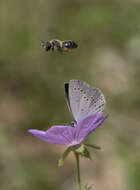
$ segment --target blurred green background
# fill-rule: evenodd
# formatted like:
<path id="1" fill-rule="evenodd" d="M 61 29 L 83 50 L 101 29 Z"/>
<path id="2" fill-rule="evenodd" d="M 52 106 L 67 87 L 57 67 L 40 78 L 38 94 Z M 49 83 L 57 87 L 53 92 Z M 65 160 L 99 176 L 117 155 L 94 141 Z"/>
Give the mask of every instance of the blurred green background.
<path id="1" fill-rule="evenodd" d="M 46 129 L 54 124 L 61 124 L 69 122 L 71 118 L 66 103 L 64 93 L 64 82 L 68 82 L 71 79 L 79 79 L 88 82 L 91 86 L 95 86 L 101 89 L 107 99 L 107 104 L 105 112 L 110 114 L 108 118 L 101 127 L 88 137 L 88 142 L 102 146 L 102 151 L 95 151 L 91 150 L 93 161 L 82 159 L 81 164 L 82 181 L 83 185 L 87 183 L 93 184 L 93 189 L 102 190 L 140 190 L 140 76 L 140 0 L 73 0 L 69 1 L 63 0 L 59 1 L 39 0 L 19 1 L 21 0 L 1 0 L 0 3 L 0 190 L 32 190 L 76 190 L 75 181 L 75 161 L 72 154 L 67 159 L 65 165 L 61 168 L 57 168 L 57 161 L 62 153 L 66 148 L 62 146 L 49 144 L 39 140 L 26 131 L 31 128 L 42 129 Z M 41 47 L 40 40 L 50 40 L 56 38 L 63 40 L 72 40 L 78 43 L 79 47 L 70 53 L 46 52 Z"/>

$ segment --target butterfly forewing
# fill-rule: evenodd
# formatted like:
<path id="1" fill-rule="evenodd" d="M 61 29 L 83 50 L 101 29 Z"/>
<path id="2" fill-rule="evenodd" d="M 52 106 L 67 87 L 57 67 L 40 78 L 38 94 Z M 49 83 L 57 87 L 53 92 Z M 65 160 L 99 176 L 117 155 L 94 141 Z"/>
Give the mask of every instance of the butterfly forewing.
<path id="1" fill-rule="evenodd" d="M 100 90 L 96 88 L 92 88 L 86 83 L 82 81 L 78 80 L 72 80 L 69 82 L 68 93 L 68 98 L 69 106 L 75 120 L 78 121 L 85 116 L 90 114 L 99 112 L 104 111 L 105 100 L 104 96 Z"/>
<path id="2" fill-rule="evenodd" d="M 71 80 L 69 83 L 69 100 L 72 113 L 75 120 L 78 121 L 79 116 L 79 112 L 80 102 L 82 98 L 83 93 L 82 93 L 84 91 L 84 86 L 82 82 L 78 80 Z M 82 90 L 82 91 L 81 93 L 81 88 Z"/>

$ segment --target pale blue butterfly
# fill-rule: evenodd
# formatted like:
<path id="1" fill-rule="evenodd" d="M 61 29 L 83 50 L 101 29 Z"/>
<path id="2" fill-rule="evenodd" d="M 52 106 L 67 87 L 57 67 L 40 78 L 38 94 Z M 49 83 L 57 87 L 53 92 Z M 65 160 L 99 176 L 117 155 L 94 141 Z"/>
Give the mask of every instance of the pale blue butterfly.
<path id="1" fill-rule="evenodd" d="M 106 103 L 105 98 L 102 92 L 97 88 L 91 88 L 90 85 L 83 81 L 79 80 L 70 80 L 69 83 L 65 83 L 65 92 L 68 106 L 76 122 L 77 122 L 86 116 L 95 113 L 102 112 L 104 111 L 105 103 Z"/>

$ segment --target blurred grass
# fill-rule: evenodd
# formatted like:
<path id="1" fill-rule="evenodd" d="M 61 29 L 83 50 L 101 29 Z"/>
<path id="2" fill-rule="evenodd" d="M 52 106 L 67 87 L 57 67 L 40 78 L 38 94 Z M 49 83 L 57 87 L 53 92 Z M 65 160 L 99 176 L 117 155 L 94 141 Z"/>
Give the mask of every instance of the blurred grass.
<path id="1" fill-rule="evenodd" d="M 106 110 L 110 115 L 104 126 L 97 130 L 94 134 L 90 136 L 89 141 L 102 147 L 103 151 L 93 153 L 94 159 L 93 164 L 82 160 L 82 167 L 83 179 L 85 183 L 89 182 L 93 183 L 96 189 L 111 190 L 109 189 L 124 190 L 136 190 L 140 189 L 139 177 L 140 155 L 139 149 L 140 145 L 139 141 L 140 129 L 139 130 L 140 94 L 139 86 L 140 80 L 140 68 L 139 64 L 140 60 L 139 51 L 140 27 L 139 23 L 140 17 L 140 0 L 133 1 L 129 0 L 121 1 L 117 0 L 87 1 L 82 0 L 62 1 L 47 1 L 42 0 L 36 1 L 7 1 L 1 0 L 0 4 L 0 100 L 1 148 L 0 169 L 1 167 L 0 180 L 0 189 L 4 190 L 19 189 L 68 189 L 75 182 L 74 173 L 74 161 L 72 155 L 66 162 L 67 164 L 61 169 L 57 169 L 57 160 L 64 149 L 58 146 L 47 144 L 36 139 L 26 132 L 30 128 L 45 129 L 54 124 L 65 123 L 71 120 L 65 101 L 63 83 L 72 79 L 80 79 L 86 81 L 92 85 L 102 89 L 107 100 L 107 106 Z M 65 40 L 70 39 L 78 43 L 79 48 L 69 54 L 65 54 L 46 52 L 40 47 L 40 39 L 45 40 L 50 40 L 54 38 Z"/>

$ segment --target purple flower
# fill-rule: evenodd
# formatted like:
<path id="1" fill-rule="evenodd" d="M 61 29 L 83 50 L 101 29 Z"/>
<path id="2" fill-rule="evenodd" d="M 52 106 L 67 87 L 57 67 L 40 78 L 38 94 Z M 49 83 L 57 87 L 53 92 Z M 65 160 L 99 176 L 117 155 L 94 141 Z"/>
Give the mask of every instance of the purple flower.
<path id="1" fill-rule="evenodd" d="M 30 129 L 29 132 L 33 134 L 35 136 L 44 141 L 52 143 L 57 144 L 68 146 L 71 146 L 79 144 L 93 131 L 106 119 L 107 115 L 106 116 L 102 116 L 103 113 L 102 112 L 98 112 L 98 113 L 91 114 L 83 118 L 74 125 L 74 127 L 73 127 L 69 125 L 57 125 L 53 126 L 47 130 L 45 131 L 33 129 Z"/>

